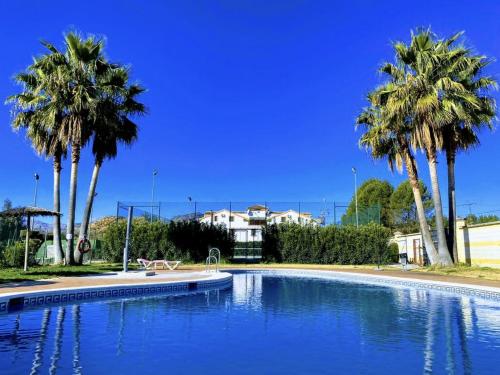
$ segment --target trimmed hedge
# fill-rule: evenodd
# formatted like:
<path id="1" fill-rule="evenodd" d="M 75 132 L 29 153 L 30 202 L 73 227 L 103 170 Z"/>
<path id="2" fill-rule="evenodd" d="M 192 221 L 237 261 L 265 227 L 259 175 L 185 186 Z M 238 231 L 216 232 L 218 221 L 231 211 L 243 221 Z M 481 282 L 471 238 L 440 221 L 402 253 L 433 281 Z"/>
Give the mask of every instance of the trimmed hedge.
<path id="1" fill-rule="evenodd" d="M 394 248 L 389 246 L 389 240 L 391 236 L 391 230 L 380 225 L 372 223 L 358 228 L 354 226 L 329 226 L 323 227 L 303 226 L 296 224 L 284 224 L 268 226 L 263 233 L 263 260 L 269 262 L 302 263 L 327 264 L 372 264 L 379 263 L 383 264 L 397 261 L 397 253 L 394 252 Z"/>
<path id="2" fill-rule="evenodd" d="M 209 247 L 218 247 L 223 258 L 231 258 L 234 246 L 234 239 L 223 226 L 216 226 L 190 221 L 182 221 L 165 223 L 159 221 L 151 223 L 143 218 L 137 218 L 133 220 L 129 258 L 134 262 L 137 258 L 156 259 L 179 260 L 186 262 L 204 262 L 208 254 Z M 103 259 L 113 262 L 121 262 L 125 245 L 126 229 L 126 221 L 122 219 L 108 225 L 103 231 L 101 235 Z"/>

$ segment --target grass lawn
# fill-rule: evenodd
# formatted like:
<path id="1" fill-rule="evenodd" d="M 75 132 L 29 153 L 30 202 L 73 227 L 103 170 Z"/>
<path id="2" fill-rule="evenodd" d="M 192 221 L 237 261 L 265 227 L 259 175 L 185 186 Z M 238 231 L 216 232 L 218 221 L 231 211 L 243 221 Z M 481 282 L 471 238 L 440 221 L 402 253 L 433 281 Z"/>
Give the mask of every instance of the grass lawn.
<path id="1" fill-rule="evenodd" d="M 0 268 L 0 283 L 17 282 L 31 280 L 36 280 L 69 276 L 79 276 L 89 274 L 98 274 L 113 271 L 122 271 L 122 264 L 99 263 L 95 263 L 90 265 L 74 266 L 33 266 L 26 272 L 18 268 Z M 135 269 L 135 265 L 130 267 Z"/>
<path id="2" fill-rule="evenodd" d="M 416 269 L 409 272 L 439 274 L 439 275 L 464 277 L 480 279 L 500 281 L 500 269 L 494 268 L 473 266 L 457 265 L 459 266 L 447 267 L 442 267 L 432 266 Z"/>

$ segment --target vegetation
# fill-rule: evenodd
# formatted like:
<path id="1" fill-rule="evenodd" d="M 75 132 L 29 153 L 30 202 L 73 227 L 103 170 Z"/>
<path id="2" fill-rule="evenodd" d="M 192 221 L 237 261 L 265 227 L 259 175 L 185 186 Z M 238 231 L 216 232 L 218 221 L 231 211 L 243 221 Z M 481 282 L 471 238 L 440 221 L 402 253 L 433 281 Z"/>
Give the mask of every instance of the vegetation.
<path id="1" fill-rule="evenodd" d="M 362 208 L 366 209 L 370 207 L 377 207 L 379 212 L 379 223 L 387 227 L 390 227 L 392 221 L 390 209 L 390 198 L 393 192 L 394 188 L 388 181 L 377 179 L 368 179 L 358 188 L 357 193 L 358 209 Z M 354 197 L 349 204 L 345 215 L 350 217 L 355 216 L 356 204 Z"/>
<path id="2" fill-rule="evenodd" d="M 122 264 L 108 264 L 100 263 L 96 264 L 77 266 L 64 266 L 60 265 L 40 266 L 35 266 L 26 272 L 25 272 L 18 268 L 0 268 L 0 283 L 16 282 L 32 280 L 37 280 L 61 277 L 79 276 L 93 274 L 99 274 L 107 272 L 120 271 L 122 270 Z M 136 267 L 133 264 L 132 268 Z"/>
<path id="3" fill-rule="evenodd" d="M 99 170 L 104 159 L 116 156 L 117 150 L 116 145 L 121 142 L 130 143 L 136 138 L 136 126 L 128 117 L 145 113 L 144 106 L 136 101 L 136 97 L 145 90 L 137 85 L 129 85 L 128 70 L 119 64 L 110 63 L 104 56 L 104 42 L 92 36 L 85 38 L 72 32 L 65 35 L 64 41 L 65 51 L 60 51 L 53 45 L 46 42 L 42 43 L 47 50 L 46 54 L 36 58 L 26 71 L 17 75 L 16 80 L 22 87 L 21 93 L 12 96 L 8 100 L 14 104 L 15 114 L 13 125 L 14 129 L 26 128 L 26 134 L 39 154 L 53 158 L 54 164 L 54 210 L 60 212 L 60 183 L 61 161 L 71 147 L 71 170 L 67 225 L 67 234 L 68 238 L 65 259 L 66 264 L 81 263 L 82 258 L 80 252 L 75 247 L 75 214 L 78 168 L 82 149 L 93 137 L 93 150 L 96 161 L 83 221 L 83 236 L 85 236 Z M 61 247 L 60 221 L 54 220 L 54 239 L 59 257 Z"/>
<path id="4" fill-rule="evenodd" d="M 398 253 L 394 248 L 389 246 L 390 230 L 378 224 L 371 223 L 357 228 L 353 226 L 329 226 L 323 227 L 303 226 L 296 224 L 284 224 L 267 226 L 263 235 L 263 257 L 266 262 L 331 264 L 349 264 L 356 265 L 363 264 L 388 263 L 397 261 Z"/>
<path id="5" fill-rule="evenodd" d="M 480 224 L 493 222 L 500 221 L 500 217 L 496 215 L 483 215 L 477 216 L 473 214 L 469 214 L 466 218 L 467 225 L 468 224 Z"/>
<path id="6" fill-rule="evenodd" d="M 143 218 L 135 218 L 133 222 L 130 251 L 129 257 L 134 260 L 138 258 L 155 259 L 180 260 L 187 262 L 204 262 L 207 256 L 210 247 L 218 247 L 222 257 L 229 258 L 233 256 L 234 240 L 225 227 L 204 224 L 194 221 L 185 221 L 164 223 L 160 221 L 150 222 Z M 119 220 L 109 225 L 101 234 L 103 256 L 105 260 L 116 262 L 122 261 L 126 232 L 126 220 Z"/>
<path id="7" fill-rule="evenodd" d="M 395 189 L 391 195 L 389 204 L 391 209 L 392 219 L 392 228 L 399 231 L 406 233 L 418 232 L 419 228 L 416 205 L 411 185 L 409 181 L 404 181 Z M 432 200 L 425 184 L 421 181 L 419 181 L 419 188 L 423 206 L 425 211 L 425 216 L 429 218 L 432 211 Z"/>
<path id="8" fill-rule="evenodd" d="M 410 45 L 399 42 L 394 44 L 396 55 L 396 63 L 385 63 L 380 71 L 388 76 L 388 81 L 367 96 L 371 106 L 363 111 L 357 121 L 358 125 L 363 125 L 366 129 L 360 140 L 360 144 L 370 150 L 373 158 L 387 158 L 391 167 L 396 166 L 400 172 L 405 164 L 416 204 L 420 227 L 431 264 L 451 265 L 452 260 L 448 246 L 448 242 L 455 246 L 454 232 L 447 240 L 445 233 L 445 228 L 437 170 L 437 160 L 439 151 L 448 147 L 453 155 L 459 149 L 475 143 L 477 138 L 471 141 L 470 136 L 473 130 L 490 124 L 494 114 L 494 100 L 487 95 L 487 90 L 496 85 L 493 79 L 482 74 L 483 69 L 488 63 L 484 57 L 475 55 L 467 48 L 455 45 L 462 33 L 455 34 L 450 39 L 438 40 L 428 29 L 412 35 Z M 420 183 L 413 149 L 419 149 L 423 151 L 428 161 L 438 243 L 437 251 L 429 232 L 420 190 Z M 446 160 L 453 163 L 448 167 L 451 184 L 451 201 L 454 207 L 454 158 Z M 455 210 L 452 206 L 452 221 L 454 224 Z M 451 142 L 449 137 L 454 138 L 453 144 L 446 145 Z"/>

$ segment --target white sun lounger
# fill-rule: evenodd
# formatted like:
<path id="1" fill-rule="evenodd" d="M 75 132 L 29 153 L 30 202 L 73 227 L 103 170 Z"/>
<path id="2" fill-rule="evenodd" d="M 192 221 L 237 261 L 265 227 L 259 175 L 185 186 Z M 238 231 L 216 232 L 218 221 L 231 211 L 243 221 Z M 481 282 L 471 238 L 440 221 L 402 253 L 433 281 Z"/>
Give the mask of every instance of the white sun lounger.
<path id="1" fill-rule="evenodd" d="M 161 265 L 162 269 L 168 268 L 170 270 L 174 270 L 183 262 L 179 261 L 157 260 L 149 260 L 141 258 L 140 257 L 137 261 L 141 268 L 148 270 L 153 269 L 157 269 L 159 265 L 160 267 Z"/>

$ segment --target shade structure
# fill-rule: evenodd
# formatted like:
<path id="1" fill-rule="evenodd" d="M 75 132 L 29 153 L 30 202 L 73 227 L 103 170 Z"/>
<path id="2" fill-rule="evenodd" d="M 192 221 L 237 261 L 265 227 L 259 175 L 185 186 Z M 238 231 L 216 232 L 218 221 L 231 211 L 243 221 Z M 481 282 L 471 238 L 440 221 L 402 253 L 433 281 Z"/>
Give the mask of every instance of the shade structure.
<path id="1" fill-rule="evenodd" d="M 59 212 L 49 210 L 44 208 L 31 206 L 25 206 L 21 207 L 18 207 L 5 210 L 0 212 L 0 217 L 21 217 L 28 216 L 32 217 L 39 216 L 62 216 Z"/>
<path id="2" fill-rule="evenodd" d="M 44 208 L 31 206 L 25 206 L 21 207 L 18 207 L 6 210 L 0 212 L 0 217 L 27 217 L 27 223 L 28 223 L 26 232 L 25 247 L 24 267 L 24 271 L 28 271 L 28 257 L 29 243 L 30 227 L 29 223 L 31 217 L 42 216 L 62 216 L 59 212 L 49 210 Z"/>

